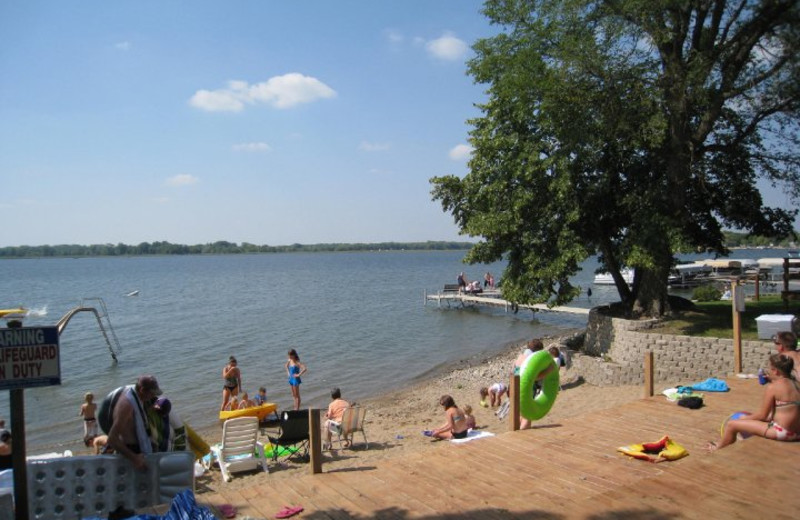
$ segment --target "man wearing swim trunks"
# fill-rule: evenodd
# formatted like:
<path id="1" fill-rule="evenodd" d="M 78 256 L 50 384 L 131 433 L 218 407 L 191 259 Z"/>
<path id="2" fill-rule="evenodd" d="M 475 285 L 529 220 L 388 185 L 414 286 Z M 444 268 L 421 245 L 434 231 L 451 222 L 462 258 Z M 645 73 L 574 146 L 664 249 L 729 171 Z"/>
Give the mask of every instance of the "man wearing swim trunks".
<path id="1" fill-rule="evenodd" d="M 162 392 L 155 377 L 148 375 L 140 376 L 135 385 L 127 387 L 116 403 L 112 412 L 113 423 L 108 434 L 108 444 L 117 453 L 121 454 L 131 461 L 135 469 L 143 471 L 147 469 L 145 455 L 154 451 L 149 435 L 149 425 L 147 413 L 147 409 L 153 405 L 157 398 Z"/>

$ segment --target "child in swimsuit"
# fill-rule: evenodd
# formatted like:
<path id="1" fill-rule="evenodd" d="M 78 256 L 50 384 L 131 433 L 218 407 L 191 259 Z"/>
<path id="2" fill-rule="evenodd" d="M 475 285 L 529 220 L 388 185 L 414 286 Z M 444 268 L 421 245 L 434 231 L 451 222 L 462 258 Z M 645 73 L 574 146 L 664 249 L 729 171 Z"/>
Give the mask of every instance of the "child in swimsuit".
<path id="1" fill-rule="evenodd" d="M 781 441 L 800 441 L 800 384 L 791 377 L 794 364 L 793 360 L 780 354 L 772 354 L 769 359 L 770 365 L 769 371 L 770 381 L 765 387 L 765 396 L 760 411 L 727 422 L 720 443 L 710 442 L 707 446 L 707 451 L 714 451 L 736 442 L 738 432 L 761 436 L 769 439 Z"/>
<path id="2" fill-rule="evenodd" d="M 97 404 L 93 402 L 94 396 L 92 392 L 87 392 L 84 397 L 84 402 L 81 406 L 79 415 L 83 417 L 84 425 L 84 439 L 94 439 L 98 434 L 98 427 L 95 415 L 97 408 Z"/>
<path id="3" fill-rule="evenodd" d="M 488 404 L 493 408 L 502 404 L 503 395 L 509 395 L 509 389 L 504 383 L 495 383 L 488 387 L 482 387 L 479 392 L 481 399 L 481 405 L 487 408 L 487 397 L 488 399 Z"/>
<path id="4" fill-rule="evenodd" d="M 287 371 L 288 380 L 292 393 L 294 404 L 294 410 L 299 410 L 301 402 L 300 393 L 301 376 L 306 372 L 306 366 L 300 362 L 299 356 L 295 349 L 290 349 L 288 352 L 288 360 L 286 363 L 285 367 Z"/>

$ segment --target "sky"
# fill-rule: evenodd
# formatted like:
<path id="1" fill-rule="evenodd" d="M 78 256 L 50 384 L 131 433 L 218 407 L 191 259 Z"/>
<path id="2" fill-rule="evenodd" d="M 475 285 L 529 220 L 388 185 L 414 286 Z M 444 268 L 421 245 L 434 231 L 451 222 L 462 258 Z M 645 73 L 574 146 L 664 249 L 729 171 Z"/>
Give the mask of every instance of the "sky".
<path id="1" fill-rule="evenodd" d="M 366 0 L 108 1 L 89 0 L 70 2 L 3 0 L 0 4 L 0 187 L 0 246 L 168 242 L 192 245 L 220 241 L 269 245 L 300 243 L 465 240 L 451 218 L 431 196 L 430 177 L 467 174 L 469 119 L 481 115 L 475 105 L 485 100 L 485 89 L 465 73 L 473 42 L 497 33 L 480 12 L 480 0 L 407 0 L 400 2 Z M 782 205 L 784 197 L 774 189 L 766 200 Z"/>

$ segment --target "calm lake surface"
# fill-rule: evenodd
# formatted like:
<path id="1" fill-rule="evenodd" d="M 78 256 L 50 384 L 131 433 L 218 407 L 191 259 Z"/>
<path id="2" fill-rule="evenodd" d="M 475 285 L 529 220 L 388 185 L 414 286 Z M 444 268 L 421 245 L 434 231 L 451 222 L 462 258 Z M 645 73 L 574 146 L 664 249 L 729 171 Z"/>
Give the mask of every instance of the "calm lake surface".
<path id="1" fill-rule="evenodd" d="M 221 371 L 230 355 L 236 355 L 242 370 L 244 390 L 252 394 L 265 385 L 270 400 L 290 408 L 291 396 L 284 368 L 288 348 L 296 348 L 308 369 L 301 388 L 303 406 L 326 407 L 331 387 L 340 386 L 347 399 L 363 399 L 403 386 L 436 369 L 464 358 L 496 353 L 509 344 L 585 326 L 585 318 L 555 313 L 506 313 L 502 310 L 448 309 L 423 304 L 424 291 L 434 292 L 464 271 L 469 279 L 481 278 L 488 269 L 499 278 L 503 265 L 467 266 L 462 263 L 464 252 L 370 252 L 113 258 L 5 260 L 1 261 L 0 308 L 25 306 L 37 314 L 25 320 L 24 326 L 52 326 L 85 298 L 102 298 L 122 350 L 114 364 L 93 313 L 76 313 L 60 337 L 62 385 L 25 390 L 26 431 L 29 453 L 81 447 L 82 419 L 78 416 L 84 393 L 91 390 L 98 400 L 118 386 L 133 383 L 140 374 L 153 373 L 181 416 L 197 430 L 216 425 L 222 387 Z M 613 287 L 591 286 L 596 264 L 590 260 L 574 281 L 584 288 L 593 287 L 591 300 L 584 294 L 571 305 L 587 307 L 618 299 Z M 735 251 L 732 258 L 782 257 L 786 250 Z M 0 413 L 9 421 L 8 392 L 0 392 Z M 125 296 L 138 289 L 138 296 Z"/>

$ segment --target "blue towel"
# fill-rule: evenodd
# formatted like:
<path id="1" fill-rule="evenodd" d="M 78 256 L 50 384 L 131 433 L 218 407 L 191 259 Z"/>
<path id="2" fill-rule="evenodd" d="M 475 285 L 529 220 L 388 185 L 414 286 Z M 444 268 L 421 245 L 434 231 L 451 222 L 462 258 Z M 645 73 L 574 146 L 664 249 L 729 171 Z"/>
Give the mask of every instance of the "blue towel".
<path id="1" fill-rule="evenodd" d="M 712 392 L 725 392 L 729 391 L 729 387 L 725 381 L 714 378 L 709 378 L 704 381 L 690 386 L 692 390 Z"/>

